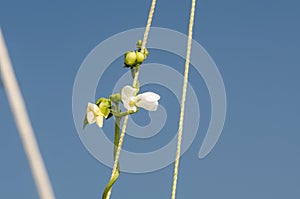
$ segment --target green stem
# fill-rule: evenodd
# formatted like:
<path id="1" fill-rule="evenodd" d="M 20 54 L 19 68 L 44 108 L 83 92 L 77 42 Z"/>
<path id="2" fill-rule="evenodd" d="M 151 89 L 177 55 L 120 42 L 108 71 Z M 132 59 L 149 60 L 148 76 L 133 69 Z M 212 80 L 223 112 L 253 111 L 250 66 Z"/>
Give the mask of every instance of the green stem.
<path id="1" fill-rule="evenodd" d="M 118 116 L 115 115 L 115 128 L 114 145 L 114 160 L 116 155 L 116 154 L 119 142 L 120 126 L 120 122 L 122 117 Z M 106 199 L 108 193 L 111 189 L 114 183 L 115 183 L 119 176 L 120 172 L 120 167 L 118 162 L 117 169 L 117 170 L 114 174 L 111 179 L 106 186 L 106 187 L 103 193 L 102 198 L 102 199 Z M 119 103 L 116 103 L 116 113 L 119 113 L 120 115 L 120 110 Z"/>
<path id="2" fill-rule="evenodd" d="M 120 127 L 120 123 L 121 117 L 115 117 L 115 130 L 114 145 L 114 156 L 115 158 L 118 146 L 119 141 Z"/>
<path id="3" fill-rule="evenodd" d="M 103 193 L 102 198 L 102 199 L 106 199 L 107 197 L 108 192 L 110 191 L 114 183 L 115 183 L 119 176 L 120 172 L 120 170 L 118 169 L 113 176 L 107 185 Z"/>
<path id="4" fill-rule="evenodd" d="M 112 111 L 112 114 L 116 117 L 120 117 L 121 118 L 127 115 L 129 115 L 135 113 L 134 111 L 118 112 L 120 113 Z"/>
<path id="5" fill-rule="evenodd" d="M 120 124 L 122 117 L 116 116 L 115 119 L 115 130 L 114 145 L 114 161 L 116 156 L 118 145 L 119 145 L 120 133 Z M 119 113 L 120 113 L 120 108 L 119 103 L 116 103 L 116 112 Z M 120 170 L 119 162 L 117 166 L 118 174 Z"/>

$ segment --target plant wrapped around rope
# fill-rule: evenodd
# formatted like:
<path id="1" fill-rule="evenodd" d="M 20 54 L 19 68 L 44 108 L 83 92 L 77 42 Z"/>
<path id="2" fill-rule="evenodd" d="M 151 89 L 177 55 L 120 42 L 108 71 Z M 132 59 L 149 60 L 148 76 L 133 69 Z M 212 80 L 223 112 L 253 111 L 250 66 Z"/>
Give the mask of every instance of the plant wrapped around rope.
<path id="1" fill-rule="evenodd" d="M 84 126 L 89 123 L 97 123 L 100 128 L 103 124 L 103 117 L 108 119 L 110 114 L 115 115 L 115 128 L 114 151 L 114 163 L 110 180 L 105 189 L 102 196 L 102 199 L 109 199 L 111 194 L 112 187 L 118 178 L 120 173 L 119 159 L 129 117 L 129 115 L 137 112 L 139 107 L 143 108 L 150 111 L 154 111 L 157 109 L 158 103 L 160 96 L 152 92 L 147 92 L 139 95 L 139 84 L 138 79 L 140 67 L 144 60 L 148 57 L 149 53 L 147 49 L 146 50 L 146 45 L 155 8 L 156 4 L 156 0 L 152 0 L 147 22 L 143 38 L 144 39 L 137 42 L 137 50 L 125 53 L 124 58 L 124 67 L 130 68 L 133 79 L 133 83 L 132 86 L 127 85 L 122 89 L 121 94 L 115 94 L 109 97 L 111 98 L 106 100 L 111 104 L 107 103 L 103 106 L 95 105 L 99 107 L 92 106 L 96 109 L 87 109 L 86 118 L 85 116 Z M 121 112 L 119 108 L 119 103 L 122 102 L 127 111 Z M 120 120 L 124 117 L 123 125 L 121 129 L 121 133 L 119 136 L 120 128 Z M 109 109 L 109 115 L 106 111 L 102 112 L 100 108 Z M 112 101 L 115 105 L 115 108 L 111 103 Z"/>
<path id="2" fill-rule="evenodd" d="M 157 94 L 152 92 L 139 93 L 139 84 L 137 80 L 138 72 L 141 65 L 146 58 L 149 54 L 147 49 L 142 50 L 142 42 L 140 39 L 137 43 L 137 50 L 124 53 L 124 63 L 126 68 L 130 68 L 134 80 L 133 86 L 128 85 L 124 86 L 120 93 L 113 94 L 108 98 L 104 98 L 102 97 L 97 100 L 95 104 L 89 102 L 86 109 L 86 114 L 84 119 L 83 128 L 87 125 L 96 123 L 101 129 L 104 123 L 104 119 L 108 119 L 114 116 L 115 120 L 114 151 L 113 149 L 114 161 L 114 168 L 110 180 L 107 184 L 102 195 L 102 199 L 106 199 L 110 197 L 110 194 L 112 187 L 117 180 L 120 174 L 119 156 L 125 133 L 124 124 L 126 129 L 126 127 L 129 115 L 138 112 L 139 108 L 143 108 L 149 111 L 156 111 L 158 106 L 158 101 L 161 97 Z M 122 130 L 122 134 L 120 136 L 120 124 L 123 117 L 124 117 L 124 122 Z M 121 112 L 120 103 L 122 103 L 126 111 Z"/>
<path id="3" fill-rule="evenodd" d="M 160 97 L 160 96 L 151 92 L 147 92 L 142 94 L 138 94 L 139 90 L 139 85 L 138 78 L 141 64 L 148 56 L 148 50 L 145 48 L 153 16 L 156 0 L 153 0 L 151 6 L 143 40 L 137 41 L 137 50 L 125 53 L 124 58 L 124 67 L 130 68 L 133 79 L 133 83 L 132 86 L 126 86 L 122 89 L 121 94 L 115 94 L 110 96 L 110 99 L 101 98 L 97 101 L 96 105 L 92 105 L 89 103 L 84 124 L 96 122 L 100 128 L 103 124 L 103 118 L 108 118 L 114 114 L 115 120 L 115 128 L 114 151 L 114 164 L 110 180 L 105 189 L 102 196 L 102 199 L 109 199 L 110 197 L 112 187 L 120 175 L 120 171 L 119 158 L 123 142 L 128 121 L 129 115 L 138 112 L 138 106 L 150 111 L 156 111 Z M 180 115 L 178 127 L 178 136 L 176 154 L 173 177 L 172 192 L 171 198 L 175 199 L 176 195 L 177 183 L 179 166 L 183 128 L 185 105 L 189 72 L 190 56 L 191 52 L 193 28 L 196 3 L 196 0 L 192 0 L 188 32 L 188 36 L 186 58 L 184 74 L 184 79 L 182 89 L 182 93 L 180 109 Z M 125 112 L 120 112 L 119 102 L 122 102 L 127 111 Z M 120 122 L 123 116 L 124 118 L 123 126 L 120 136 Z M 114 105 L 111 105 L 113 101 Z"/>

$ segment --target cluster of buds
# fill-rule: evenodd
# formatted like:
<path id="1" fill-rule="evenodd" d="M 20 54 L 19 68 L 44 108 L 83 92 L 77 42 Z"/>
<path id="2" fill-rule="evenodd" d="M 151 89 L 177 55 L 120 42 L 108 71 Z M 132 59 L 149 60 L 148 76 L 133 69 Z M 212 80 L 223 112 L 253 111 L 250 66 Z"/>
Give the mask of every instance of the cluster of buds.
<path id="1" fill-rule="evenodd" d="M 147 49 L 146 48 L 143 50 L 141 49 L 142 43 L 142 42 L 143 41 L 139 40 L 136 45 L 137 46 L 137 50 L 133 51 L 129 51 L 125 53 L 124 60 L 125 67 L 135 68 L 137 66 L 142 64 L 147 57 L 149 53 Z"/>
<path id="2" fill-rule="evenodd" d="M 158 106 L 158 102 L 160 98 L 158 94 L 151 92 L 139 93 L 139 87 L 135 87 L 127 85 L 123 87 L 120 93 L 113 94 L 108 98 L 99 98 L 95 104 L 89 102 L 86 110 L 86 114 L 84 120 L 84 127 L 88 124 L 92 124 L 96 123 L 100 128 L 103 126 L 104 119 L 108 119 L 112 116 L 118 117 L 122 117 L 126 115 L 132 114 L 137 112 L 139 107 L 149 111 L 156 111 Z M 125 59 L 124 61 L 125 67 L 130 67 L 131 71 L 135 70 L 137 66 L 141 65 L 148 55 L 149 54 L 147 49 L 141 49 L 142 43 L 140 39 L 137 44 L 137 50 L 125 53 Z M 119 103 L 122 103 L 126 111 L 123 112 L 120 110 Z"/>

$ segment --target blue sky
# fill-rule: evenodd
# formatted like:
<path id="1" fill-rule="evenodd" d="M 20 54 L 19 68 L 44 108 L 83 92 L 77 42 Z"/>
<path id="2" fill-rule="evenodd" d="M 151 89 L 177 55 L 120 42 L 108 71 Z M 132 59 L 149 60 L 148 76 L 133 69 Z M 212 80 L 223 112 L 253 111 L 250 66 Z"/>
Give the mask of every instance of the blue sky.
<path id="1" fill-rule="evenodd" d="M 202 125 L 193 144 L 182 158 L 179 179 L 178 198 L 269 198 L 276 199 L 300 197 L 298 185 L 300 178 L 299 114 L 300 110 L 299 75 L 300 15 L 298 11 L 300 4 L 297 0 L 287 0 L 263 1 L 230 0 L 226 1 L 198 1 L 195 20 L 194 37 L 208 52 L 217 64 L 225 84 L 228 104 L 228 109 L 226 121 L 222 136 L 212 153 L 203 160 L 198 160 L 198 153 L 209 118 L 209 104 L 207 91 L 203 93 L 203 100 L 200 104 Z M 79 1 L 75 2 L 59 1 L 30 1 L 0 0 L 0 22 L 15 69 L 39 143 L 57 198 L 62 199 L 99 198 L 110 174 L 110 169 L 93 158 L 82 144 L 75 128 L 72 113 L 72 90 L 76 74 L 81 64 L 90 51 L 102 41 L 115 34 L 130 29 L 145 26 L 150 1 Z M 0 173 L 0 198 L 38 198 L 28 165 L 8 104 L 4 90 L 0 88 L 0 108 L 1 156 Z M 173 164 L 161 170 L 145 174 L 122 174 L 114 189 L 112 198 L 170 198 Z M 179 0 L 171 5 L 169 1 L 158 1 L 152 26 L 163 27 L 186 33 L 190 6 L 190 2 Z M 149 150 L 163 145 L 174 136 L 161 132 L 163 136 L 152 145 L 150 140 L 146 145 Z M 132 150 L 145 150 L 138 140 L 129 139 L 125 147 Z M 199 75 L 191 73 L 190 83 L 199 83 L 199 90 L 205 86 Z M 175 60 L 167 61 L 182 73 Z M 168 106 L 177 106 L 176 102 L 170 101 Z M 153 60 L 160 62 L 153 52 Z M 177 115 L 169 118 L 176 121 Z M 111 68 L 112 72 L 121 72 Z"/>

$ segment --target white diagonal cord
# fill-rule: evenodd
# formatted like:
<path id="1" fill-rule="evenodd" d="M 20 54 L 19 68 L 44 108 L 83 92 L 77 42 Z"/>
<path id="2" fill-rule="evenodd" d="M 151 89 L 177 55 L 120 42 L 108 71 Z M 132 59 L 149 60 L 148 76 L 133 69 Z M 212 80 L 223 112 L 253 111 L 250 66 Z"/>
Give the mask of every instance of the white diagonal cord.
<path id="1" fill-rule="evenodd" d="M 174 170 L 173 182 L 172 189 L 172 199 L 175 199 L 176 195 L 177 183 L 179 164 L 180 157 L 183 129 L 184 116 L 185 108 L 185 104 L 187 88 L 188 78 L 190 59 L 191 50 L 192 42 L 192 37 L 194 20 L 195 8 L 196 4 L 196 0 L 192 0 L 191 10 L 190 13 L 190 17 L 188 33 L 187 49 L 184 76 L 184 80 L 182 90 L 181 107 L 180 112 L 180 116 L 178 130 L 178 137 L 176 155 Z"/>
<path id="2" fill-rule="evenodd" d="M 5 43 L 0 27 L 0 72 L 5 90 L 7 94 L 12 113 L 17 126 L 18 131 L 22 141 L 26 156 L 27 156 L 34 180 L 37 187 L 38 193 L 41 199 L 54 199 L 55 197 L 44 163 L 40 152 L 38 146 L 30 121 L 21 92 L 16 79 L 14 72 Z"/>

